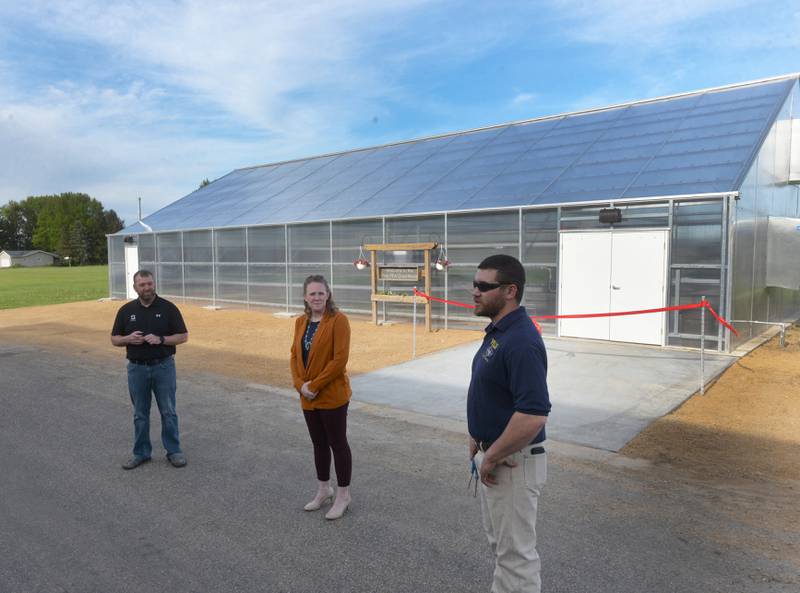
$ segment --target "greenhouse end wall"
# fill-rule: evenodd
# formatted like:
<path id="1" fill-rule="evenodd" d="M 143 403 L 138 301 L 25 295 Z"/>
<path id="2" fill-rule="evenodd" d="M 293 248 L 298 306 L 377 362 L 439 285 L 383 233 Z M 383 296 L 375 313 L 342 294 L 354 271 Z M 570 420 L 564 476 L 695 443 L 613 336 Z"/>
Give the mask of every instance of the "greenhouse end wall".
<path id="1" fill-rule="evenodd" d="M 800 111 L 798 86 L 796 82 L 792 91 L 780 111 L 743 183 L 731 214 L 732 254 L 731 260 L 732 274 L 731 304 L 732 318 L 737 321 L 735 325 L 740 335 L 730 337 L 733 348 L 768 329 L 762 322 L 783 322 L 794 321 L 800 317 L 800 291 L 768 286 L 766 281 L 769 216 L 796 218 L 800 217 L 800 187 L 788 183 L 791 139 L 791 119 Z"/>

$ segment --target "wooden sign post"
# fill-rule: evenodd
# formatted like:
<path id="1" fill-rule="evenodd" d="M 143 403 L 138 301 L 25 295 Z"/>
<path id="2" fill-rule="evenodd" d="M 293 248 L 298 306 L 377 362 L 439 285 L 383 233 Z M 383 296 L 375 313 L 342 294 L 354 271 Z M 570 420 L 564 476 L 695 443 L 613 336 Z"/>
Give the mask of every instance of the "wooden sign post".
<path id="1" fill-rule="evenodd" d="M 378 294 L 377 289 L 377 283 L 379 279 L 394 281 L 412 282 L 416 285 L 420 279 L 420 267 L 416 265 L 377 265 L 377 251 L 424 251 L 424 263 L 421 269 L 425 294 L 430 294 L 431 286 L 430 252 L 439 245 L 434 242 L 420 243 L 365 244 L 363 248 L 370 252 L 371 272 L 371 306 L 373 323 L 377 324 L 378 302 L 421 303 L 425 305 L 425 323 L 426 331 L 431 332 L 431 304 L 429 299 L 414 295 L 396 295 Z"/>

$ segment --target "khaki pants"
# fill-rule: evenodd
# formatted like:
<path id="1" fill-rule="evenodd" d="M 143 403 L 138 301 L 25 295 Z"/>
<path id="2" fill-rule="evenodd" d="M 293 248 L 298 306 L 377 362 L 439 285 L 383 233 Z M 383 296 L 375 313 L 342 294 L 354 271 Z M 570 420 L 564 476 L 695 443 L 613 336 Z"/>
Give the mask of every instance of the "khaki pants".
<path id="1" fill-rule="evenodd" d="M 540 561 L 536 546 L 536 518 L 539 496 L 547 476 L 547 454 L 530 455 L 531 445 L 507 458 L 517 464 L 514 468 L 503 465 L 496 466 L 494 473 L 498 483 L 490 488 L 482 484 L 479 486 L 483 525 L 495 558 L 495 567 L 491 593 L 541 593 Z M 474 459 L 479 468 L 484 454 L 479 451 Z"/>

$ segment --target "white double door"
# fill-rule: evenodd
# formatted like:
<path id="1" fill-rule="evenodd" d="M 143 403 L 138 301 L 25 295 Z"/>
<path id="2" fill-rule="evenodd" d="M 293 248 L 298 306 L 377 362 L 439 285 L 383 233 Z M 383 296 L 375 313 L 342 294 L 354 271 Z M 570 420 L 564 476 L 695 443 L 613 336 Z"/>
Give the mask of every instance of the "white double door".
<path id="1" fill-rule="evenodd" d="M 665 306 L 666 294 L 668 230 L 648 230 L 641 231 L 564 232 L 560 234 L 559 276 L 559 314 L 601 313 L 660 308 Z M 606 317 L 559 320 L 559 335 L 659 345 L 664 345 L 664 312 L 628 316 Z"/>

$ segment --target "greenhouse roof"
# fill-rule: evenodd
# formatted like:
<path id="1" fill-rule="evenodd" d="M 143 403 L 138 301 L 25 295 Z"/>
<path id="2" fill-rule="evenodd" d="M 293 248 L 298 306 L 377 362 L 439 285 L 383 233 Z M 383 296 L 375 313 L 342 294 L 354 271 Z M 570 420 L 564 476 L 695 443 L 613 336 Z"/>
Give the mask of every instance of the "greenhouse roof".
<path id="1" fill-rule="evenodd" d="M 228 227 L 504 207 L 630 200 L 636 198 L 717 193 L 737 190 L 797 77 L 791 77 L 716 89 L 456 133 L 352 151 L 235 170 L 143 219 L 154 231 Z M 120 232 L 143 232 L 139 222 Z"/>

